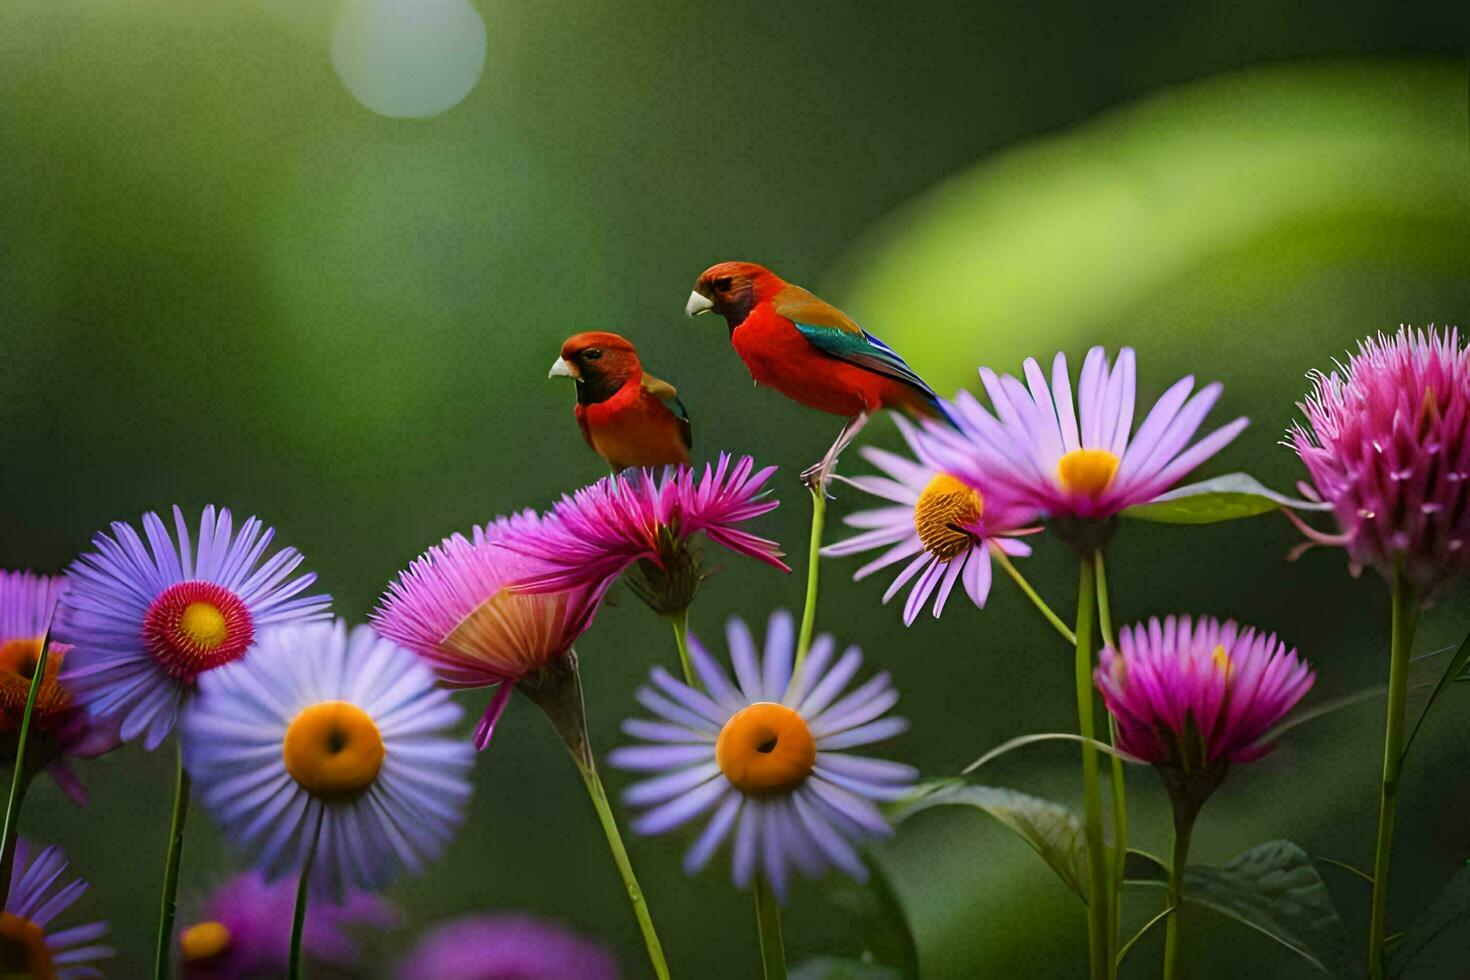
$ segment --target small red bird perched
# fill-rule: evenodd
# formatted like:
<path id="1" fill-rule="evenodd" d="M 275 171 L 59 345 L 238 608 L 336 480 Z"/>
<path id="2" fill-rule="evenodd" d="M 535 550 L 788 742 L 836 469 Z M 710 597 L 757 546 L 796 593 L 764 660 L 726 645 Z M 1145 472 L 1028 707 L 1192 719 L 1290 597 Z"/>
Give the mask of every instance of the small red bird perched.
<path id="1" fill-rule="evenodd" d="M 593 331 L 576 334 L 565 341 L 548 377 L 568 376 L 576 380 L 577 400 L 575 415 L 585 441 L 616 471 L 631 467 L 688 464 L 692 438 L 690 419 L 673 386 L 644 372 L 634 346 L 622 336 L 609 332 Z"/>
<path id="2" fill-rule="evenodd" d="M 838 457 L 876 410 L 895 407 L 919 416 L 942 416 L 938 395 L 886 344 L 854 323 L 846 314 L 799 286 L 786 282 L 768 269 L 751 262 L 724 262 L 707 269 L 698 279 L 685 309 L 690 317 L 713 311 L 726 319 L 732 344 L 758 384 L 766 385 L 803 405 L 850 419 L 822 461 L 801 474 L 811 486 L 824 485 Z"/>

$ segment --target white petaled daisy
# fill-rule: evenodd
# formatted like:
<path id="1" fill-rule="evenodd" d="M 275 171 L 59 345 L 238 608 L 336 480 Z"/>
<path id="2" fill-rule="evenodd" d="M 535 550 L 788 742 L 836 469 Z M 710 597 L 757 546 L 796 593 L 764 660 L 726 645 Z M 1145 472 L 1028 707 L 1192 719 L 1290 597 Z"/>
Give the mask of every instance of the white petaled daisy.
<path id="1" fill-rule="evenodd" d="M 261 635 L 250 657 L 204 676 L 181 724 L 184 761 L 202 800 L 236 844 L 250 852 L 268 880 L 301 870 L 320 816 L 320 831 L 310 879 L 313 892 L 339 898 L 349 889 L 380 890 L 403 868 L 415 873 L 440 854 L 462 821 L 470 790 L 466 777 L 474 750 L 450 731 L 463 714 L 417 657 L 362 625 L 351 631 L 340 621 L 278 628 Z"/>
<path id="2" fill-rule="evenodd" d="M 1104 519 L 1157 497 L 1230 442 L 1248 423 L 1242 416 L 1190 446 L 1190 441 L 1223 391 L 1219 382 L 1207 385 L 1191 396 L 1195 379 L 1190 375 L 1173 384 L 1157 401 L 1135 433 L 1133 427 L 1136 392 L 1135 354 L 1125 347 L 1112 367 L 1102 347 L 1093 347 L 1086 356 L 1078 384 L 1076 406 L 1065 354 L 1055 355 L 1049 384 L 1036 360 L 1028 358 L 1024 365 L 1025 383 L 981 367 L 980 376 L 995 412 L 986 411 L 971 394 L 962 391 L 948 407 L 956 428 L 928 424 L 922 440 L 929 459 L 977 488 L 991 489 L 1055 518 Z"/>
<path id="3" fill-rule="evenodd" d="M 244 656 L 259 630 L 267 626 L 327 617 L 330 596 L 301 594 L 316 581 L 313 573 L 290 577 L 303 558 L 294 548 L 284 548 L 262 562 L 275 532 L 251 516 L 235 533 L 229 509 L 206 506 L 201 520 L 196 551 L 181 510 L 173 507 L 177 543 L 156 513 L 145 514 L 142 521 L 147 546 L 132 525 L 114 521 L 111 535 L 99 533 L 92 539 L 96 551 L 82 555 L 67 571 L 69 587 L 58 610 L 55 639 L 71 646 L 61 679 L 94 717 L 118 719 L 123 741 L 141 738 L 149 751 L 161 743 L 174 726 L 181 699 L 200 676 Z"/>
<path id="4" fill-rule="evenodd" d="M 861 455 L 886 474 L 882 476 L 834 477 L 867 493 L 891 501 L 893 505 L 855 512 L 844 518 L 844 523 L 864 532 L 822 549 L 824 557 L 841 557 L 879 549 L 883 553 L 855 572 L 855 582 L 902 561 L 903 568 L 882 596 L 885 604 L 912 582 L 903 612 L 904 625 L 912 625 L 932 597 L 934 618 L 939 618 L 957 582 L 978 608 L 985 605 L 992 582 L 991 548 L 1012 556 L 1029 556 L 1031 547 L 1012 536 L 1032 530 L 1023 526 L 1037 519 L 1036 509 L 1017 507 L 992 494 L 987 496 L 938 467 L 873 447 L 863 447 Z M 923 460 L 920 438 L 913 426 L 900 417 L 894 419 L 912 451 Z"/>
<path id="5" fill-rule="evenodd" d="M 685 870 L 692 875 L 702 869 L 725 840 L 733 837 L 732 878 L 743 889 L 759 871 L 783 901 L 792 869 L 814 879 L 835 866 L 861 882 L 868 873 L 856 847 L 892 831 L 874 802 L 903 797 L 918 777 L 917 769 L 897 762 L 846 754 L 844 750 L 888 739 L 907 729 L 907 720 L 886 716 L 899 697 L 887 673 L 880 673 L 850 693 L 842 694 L 862 663 L 860 649 L 849 646 L 839 658 L 833 637 L 820 635 L 793 676 L 794 632 L 792 616 L 779 610 L 770 617 L 763 656 L 743 620 L 733 616 L 726 627 L 735 684 L 693 637 L 690 643 L 693 662 L 705 692 L 691 688 L 657 666 L 651 673 L 652 686 L 640 688 L 636 698 L 660 720 L 629 719 L 623 731 L 650 744 L 618 748 L 608 758 L 618 768 L 658 774 L 631 786 L 623 796 L 628 805 L 647 809 L 631 825 L 642 834 L 662 834 L 712 811 L 712 816 L 685 857 Z"/>

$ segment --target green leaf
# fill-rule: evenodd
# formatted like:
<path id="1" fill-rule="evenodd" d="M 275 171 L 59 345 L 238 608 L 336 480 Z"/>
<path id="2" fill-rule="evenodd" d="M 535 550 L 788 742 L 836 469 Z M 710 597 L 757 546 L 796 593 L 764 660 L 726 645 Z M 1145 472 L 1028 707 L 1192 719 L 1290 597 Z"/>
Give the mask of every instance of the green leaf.
<path id="1" fill-rule="evenodd" d="M 1167 906 L 1144 924 L 1119 950 L 1115 958 L 1115 964 L 1121 966 L 1140 940 L 1142 940 L 1153 927 L 1165 920 L 1174 909 L 1173 905 Z"/>
<path id="2" fill-rule="evenodd" d="M 1282 944 L 1325 973 L 1334 976 L 1349 976 L 1358 972 L 1358 964 L 1343 923 L 1310 856 L 1290 841 L 1276 840 L 1246 850 L 1222 868 L 1191 866 L 1185 871 L 1184 901 L 1211 909 L 1256 930 Z"/>
<path id="3" fill-rule="evenodd" d="M 1135 849 L 1129 848 L 1125 856 L 1124 875 L 1125 883 L 1156 884 L 1167 885 L 1169 870 L 1163 859 L 1150 853 Z"/>
<path id="4" fill-rule="evenodd" d="M 1112 746 L 1095 739 L 1089 739 L 1073 733 L 1039 733 L 1014 738 L 989 751 L 963 769 L 963 774 L 970 774 L 999 757 L 1017 749 L 1033 744 L 1051 741 L 1068 741 L 1091 745 L 1099 752 L 1113 756 L 1128 762 L 1144 763 L 1144 761 Z"/>
<path id="5" fill-rule="evenodd" d="M 904 980 L 906 975 L 888 966 L 851 959 L 826 956 L 820 956 L 803 961 L 789 972 L 789 980 Z M 910 974 L 913 978 L 918 974 Z"/>
<path id="6" fill-rule="evenodd" d="M 1328 510 L 1331 505 L 1286 497 L 1269 489 L 1246 473 L 1237 472 L 1176 488 L 1147 503 L 1124 509 L 1122 516 L 1151 522 L 1175 524 L 1208 524 L 1256 516 L 1274 511 L 1283 507 L 1301 510 Z"/>
<path id="7" fill-rule="evenodd" d="M 1405 743 L 1401 756 L 1401 761 L 1408 756 L 1409 751 L 1432 706 L 1446 688 L 1461 675 L 1470 659 L 1470 633 L 1455 652 L 1440 679 L 1431 693 Z"/>
<path id="8" fill-rule="evenodd" d="M 1390 954 L 1388 966 L 1390 975 L 1399 976 L 1412 959 L 1448 928 L 1470 918 L 1470 867 L 1465 867 L 1457 873 L 1423 913 L 1408 927 L 1401 941 Z"/>
<path id="9" fill-rule="evenodd" d="M 1085 903 L 1087 899 L 1088 866 L 1084 830 L 1077 815 L 1063 805 L 1006 788 L 978 785 L 949 784 L 905 805 L 894 814 L 894 820 L 903 820 L 918 812 L 938 806 L 954 805 L 975 807 L 987 813 L 1020 837 L 1042 857 L 1068 887 Z"/>

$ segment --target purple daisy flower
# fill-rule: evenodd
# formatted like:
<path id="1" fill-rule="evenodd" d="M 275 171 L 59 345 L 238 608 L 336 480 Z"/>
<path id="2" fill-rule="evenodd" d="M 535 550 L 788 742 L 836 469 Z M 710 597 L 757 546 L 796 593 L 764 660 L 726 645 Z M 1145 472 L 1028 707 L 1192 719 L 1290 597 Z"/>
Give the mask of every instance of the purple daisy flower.
<path id="1" fill-rule="evenodd" d="M 1294 424 L 1288 439 L 1308 469 L 1319 496 L 1331 504 L 1341 532 L 1335 535 L 1314 531 L 1287 511 L 1313 542 L 1344 546 L 1356 569 L 1370 565 L 1390 579 L 1400 567 L 1415 585 L 1427 591 L 1470 566 L 1470 377 L 1470 348 L 1460 346 L 1457 329 L 1442 333 L 1401 327 L 1396 335 L 1365 339 L 1347 365 L 1329 374 L 1313 372 L 1314 391 L 1299 405 L 1311 429 Z"/>
<path id="2" fill-rule="evenodd" d="M 258 871 L 237 875 L 215 890 L 202 904 L 202 918 L 180 932 L 181 958 L 185 980 L 244 980 L 252 977 L 285 975 L 297 884 L 293 876 L 268 884 Z M 349 930 L 355 927 L 389 928 L 397 923 L 398 915 L 390 903 L 375 895 L 351 891 L 340 904 L 318 903 L 309 907 L 302 938 L 303 958 L 346 970 L 358 962 L 358 948 Z"/>
<path id="3" fill-rule="evenodd" d="M 706 464 L 702 477 L 688 466 L 666 468 L 661 475 L 648 468 L 610 476 L 561 499 L 544 522 L 508 537 L 506 545 L 544 560 L 550 568 L 519 583 L 518 588 L 535 592 L 605 587 L 636 563 L 644 566 L 648 587 L 638 590 L 659 612 L 674 612 L 687 608 L 702 575 L 697 556 L 691 549 L 691 539 L 700 532 L 716 544 L 788 572 L 778 544 L 745 531 L 739 526 L 776 508 L 780 502 L 766 498 L 765 486 L 776 467 L 754 470 L 754 460 L 747 455 L 733 462 L 730 455 L 722 452 L 714 468 Z"/>
<path id="4" fill-rule="evenodd" d="M 623 794 L 627 804 L 647 810 L 631 824 L 640 834 L 663 834 L 713 810 L 713 815 L 684 858 L 686 873 L 698 873 L 724 841 L 733 835 L 733 879 L 745 889 L 759 870 L 784 902 L 791 868 L 815 878 L 834 866 L 862 882 L 867 870 L 855 847 L 892 831 L 874 802 L 901 798 L 918 778 L 917 770 L 901 763 L 847 754 L 844 750 L 884 740 L 907 730 L 907 720 L 884 716 L 899 699 L 887 673 L 880 673 L 850 693 L 841 694 L 861 666 L 861 650 L 851 646 L 834 662 L 837 646 L 830 634 L 817 637 L 800 669 L 792 673 L 795 643 L 793 618 L 779 610 L 771 615 L 762 656 L 743 620 L 731 617 L 726 634 L 738 687 L 692 636 L 690 643 L 693 664 L 707 693 L 690 688 L 658 666 L 651 671 L 652 686 L 640 688 L 636 697 L 658 720 L 628 719 L 623 731 L 651 744 L 615 749 L 608 761 L 623 769 L 658 774 L 632 786 Z"/>
<path id="5" fill-rule="evenodd" d="M 1005 503 L 1003 498 L 983 497 L 979 491 L 937 467 L 870 446 L 859 451 L 863 457 L 884 472 L 884 476 L 834 477 L 893 505 L 860 511 L 843 518 L 848 526 L 864 529 L 863 533 L 823 548 L 824 557 L 841 557 L 879 549 L 883 553 L 854 573 L 855 582 L 902 561 L 904 566 L 882 597 L 885 605 L 909 583 L 913 583 L 904 606 L 903 621 L 910 626 L 932 598 L 934 618 L 939 618 L 957 582 L 978 608 L 985 606 L 992 580 L 991 548 L 1012 556 L 1029 556 L 1031 548 L 1013 536 L 1031 530 L 1022 526 L 1035 520 L 1037 512 Z M 919 435 L 909 422 L 895 415 L 895 421 L 913 453 L 923 459 Z"/>
<path id="6" fill-rule="evenodd" d="M 1273 634 L 1263 634 L 1227 620 L 1171 616 L 1124 628 L 1118 634 L 1118 649 L 1104 648 L 1093 677 L 1118 725 L 1118 748 L 1164 770 L 1193 773 L 1218 780 L 1228 763 L 1252 761 L 1268 753 L 1272 746 L 1262 740 L 1312 687 L 1316 676 L 1307 664 Z"/>
<path id="7" fill-rule="evenodd" d="M 1194 377 L 1183 377 L 1163 394 L 1134 433 L 1136 387 L 1134 351 L 1124 347 L 1112 367 L 1102 347 L 1093 347 L 1084 359 L 1075 402 L 1065 354 L 1056 354 L 1049 383 L 1035 359 L 1025 360 L 1025 383 L 981 367 L 980 376 L 995 412 L 994 416 L 965 391 L 948 407 L 955 427 L 927 425 L 923 441 L 931 462 L 980 489 L 999 492 L 1020 506 L 1032 507 L 1055 519 L 1088 521 L 1113 517 L 1129 507 L 1151 501 L 1229 443 L 1248 423 L 1240 417 L 1190 446 L 1190 442 L 1223 389 L 1219 382 L 1208 385 L 1192 395 Z"/>
<path id="8" fill-rule="evenodd" d="M 445 685 L 464 689 L 500 685 L 475 732 L 475 747 L 485 748 L 516 684 L 561 661 L 593 620 L 609 582 L 533 594 L 514 586 L 519 580 L 549 572 L 549 563 L 505 546 L 507 536 L 528 537 L 540 533 L 547 521 L 530 510 L 473 530 L 472 540 L 456 534 L 422 555 L 393 583 L 370 618 L 383 635 L 409 648 L 430 664 Z"/>
<path id="9" fill-rule="evenodd" d="M 0 744 L 6 745 L 12 758 L 16 752 L 18 735 L 45 635 L 67 584 L 65 577 L 36 575 L 28 572 L 0 572 Z M 27 750 L 28 759 L 43 763 L 62 790 L 74 801 L 85 806 L 88 794 L 67 764 L 67 757 L 94 758 L 118 746 L 117 724 L 94 719 L 76 703 L 69 685 L 58 679 L 70 649 L 68 645 L 54 642 L 49 644 L 46 668 L 32 713 L 31 734 Z"/>
<path id="10" fill-rule="evenodd" d="M 199 797 L 238 846 L 250 852 L 268 881 L 300 872 L 317 822 L 321 820 L 311 881 L 313 893 L 338 900 L 351 889 L 380 890 L 403 868 L 416 873 L 442 852 L 462 821 L 469 794 L 470 747 L 449 733 L 462 714 L 419 659 L 363 625 L 351 631 L 340 621 L 274 628 L 261 635 L 250 657 L 200 677 L 198 696 L 187 707 L 182 724 L 183 758 Z"/>
<path id="11" fill-rule="evenodd" d="M 99 944 L 109 929 L 103 920 L 48 933 L 48 927 L 90 887 L 83 879 L 65 879 L 69 864 L 62 850 L 53 844 L 37 852 L 29 841 L 17 841 L 8 899 L 0 919 L 0 957 L 6 974 L 74 980 L 104 977 L 95 964 L 115 956 L 114 948 Z"/>
<path id="12" fill-rule="evenodd" d="M 616 980 L 621 975 L 611 952 L 603 945 L 556 924 L 521 914 L 498 913 L 463 917 L 440 924 L 426 934 L 397 969 L 399 980 L 419 980 L 431 977 L 437 980 L 485 980 L 489 978 L 513 978 L 517 980 Z"/>
<path id="13" fill-rule="evenodd" d="M 173 728 L 182 698 L 198 677 L 242 657 L 262 627 L 326 617 L 330 596 L 301 596 L 315 580 L 314 573 L 290 577 L 303 558 L 294 548 L 285 548 L 261 562 L 275 533 L 252 516 L 235 533 L 229 509 L 204 507 L 196 551 L 180 508 L 173 507 L 176 542 L 156 513 L 146 513 L 142 520 L 147 546 L 132 525 L 114 521 L 111 535 L 100 533 L 92 538 L 96 551 L 82 555 L 67 571 L 70 587 L 61 603 L 55 638 L 72 646 L 63 679 L 94 717 L 119 719 L 122 740 L 142 738 L 145 749 L 155 749 Z"/>

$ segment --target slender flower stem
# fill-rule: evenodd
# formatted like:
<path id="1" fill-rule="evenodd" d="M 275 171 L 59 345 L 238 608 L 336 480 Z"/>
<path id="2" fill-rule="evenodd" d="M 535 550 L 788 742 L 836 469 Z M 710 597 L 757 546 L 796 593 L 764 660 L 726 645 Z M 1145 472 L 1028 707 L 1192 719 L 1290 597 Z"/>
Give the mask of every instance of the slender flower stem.
<path id="1" fill-rule="evenodd" d="M 1392 586 L 1392 629 L 1388 699 L 1384 743 L 1384 760 L 1375 850 L 1369 934 L 1368 965 L 1371 979 L 1381 980 L 1385 970 L 1383 951 L 1387 930 L 1387 896 L 1390 860 L 1399 780 L 1402 764 L 1409 662 L 1418 613 L 1418 604 L 1411 585 L 1402 574 L 1397 573 Z"/>
<path id="2" fill-rule="evenodd" d="M 0 837 L 0 908 L 4 908 L 8 900 L 18 835 L 18 818 L 25 795 L 34 774 L 27 761 L 28 740 L 35 705 L 43 682 L 48 660 L 50 625 L 43 636 L 30 684 L 17 738 L 16 756 L 4 819 L 3 833 Z"/>
<path id="3" fill-rule="evenodd" d="M 1194 814 L 1176 813 L 1173 848 L 1168 887 L 1168 902 L 1171 909 L 1167 917 L 1163 974 L 1164 980 L 1174 980 L 1182 975 L 1182 948 L 1180 935 L 1183 910 L 1182 886 L 1195 818 Z"/>
<path id="4" fill-rule="evenodd" d="M 697 690 L 701 689 L 693 668 L 688 641 L 688 609 L 666 615 L 672 625 L 684 678 L 686 683 Z"/>
<path id="5" fill-rule="evenodd" d="M 299 980 L 301 973 L 301 949 L 308 902 L 308 884 L 318 846 L 327 804 L 317 801 L 317 815 L 299 877 L 289 949 L 288 968 L 288 980 Z"/>
<path id="6" fill-rule="evenodd" d="M 654 927 L 647 904 L 618 830 L 614 816 L 601 781 L 594 766 L 579 759 L 578 766 L 617 866 L 642 933 L 657 980 L 668 980 L 669 973 L 662 948 Z"/>
<path id="7" fill-rule="evenodd" d="M 1008 555 L 998 547 L 992 545 L 990 550 L 993 558 L 1016 583 L 1039 611 L 1071 647 L 1076 645 L 1076 636 L 1071 630 L 1039 595 L 1010 560 Z"/>
<path id="8" fill-rule="evenodd" d="M 171 976 L 170 961 L 173 944 L 173 929 L 176 910 L 176 897 L 191 787 L 191 781 L 184 767 L 181 747 L 178 757 L 173 811 L 160 906 L 155 957 L 155 980 L 167 980 Z"/>
<path id="9" fill-rule="evenodd" d="M 756 875 L 755 887 L 756 911 L 762 962 L 765 980 L 786 980 L 787 974 L 779 906 L 773 891 L 763 875 Z"/>
<path id="10" fill-rule="evenodd" d="M 814 630 L 819 587 L 819 567 L 826 503 L 825 484 L 820 483 L 811 489 L 813 510 L 809 551 L 806 596 L 794 662 L 794 668 L 800 666 L 810 646 Z"/>
<path id="11" fill-rule="evenodd" d="M 1116 947 L 1120 939 L 1121 917 L 1121 905 L 1128 841 L 1125 773 L 1123 760 L 1116 755 L 1110 757 L 1111 771 L 1111 795 L 1114 841 L 1110 901 L 1110 933 L 1112 945 Z M 1099 624 L 1104 643 L 1111 647 L 1117 647 L 1113 631 L 1105 563 L 1102 551 L 1098 550 L 1094 555 L 1094 567 L 1096 575 Z M 1117 748 L 1117 720 L 1109 713 L 1109 744 Z M 1117 965 L 1115 957 L 1110 963 L 1110 977 L 1116 977 Z"/>
<path id="12" fill-rule="evenodd" d="M 1091 977 L 1095 980 L 1104 980 L 1109 973 L 1111 959 L 1108 862 L 1102 831 L 1101 798 L 1097 751 L 1094 745 L 1094 698 L 1092 674 L 1094 624 L 1096 616 L 1097 602 L 1094 565 L 1090 557 L 1081 560 L 1076 624 L 1075 683 L 1080 735 L 1087 740 L 1082 743 L 1084 794 L 1085 835 L 1090 868 L 1088 913 Z"/>

